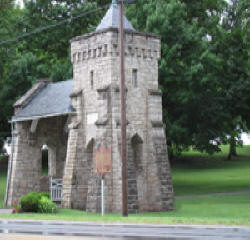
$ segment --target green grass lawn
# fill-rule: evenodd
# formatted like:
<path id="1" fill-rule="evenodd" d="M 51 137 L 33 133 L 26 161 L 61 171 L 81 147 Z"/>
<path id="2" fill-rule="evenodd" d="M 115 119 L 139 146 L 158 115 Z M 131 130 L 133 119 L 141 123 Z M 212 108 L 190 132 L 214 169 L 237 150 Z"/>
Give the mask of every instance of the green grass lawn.
<path id="1" fill-rule="evenodd" d="M 117 214 L 107 214 L 102 218 L 100 214 L 88 213 L 82 211 L 65 209 L 60 209 L 57 214 L 22 214 L 0 215 L 0 218 L 41 219 L 79 221 L 125 222 L 161 224 L 215 224 L 238 225 L 250 225 L 250 194 L 239 194 L 235 195 L 215 196 L 198 196 L 190 198 L 175 198 L 175 210 L 171 212 L 151 213 L 130 214 L 126 219 Z M 223 152 L 211 156 L 194 151 L 185 152 L 172 166 L 172 172 L 174 187 L 175 195 L 214 193 L 215 192 L 227 192 L 241 190 L 250 189 L 250 146 L 236 149 L 240 155 L 230 161 L 226 161 L 226 155 L 229 149 L 225 146 L 222 148 Z M 0 201 L 2 201 L 4 196 L 5 188 L 6 175 L 0 174 L 0 190 L 1 196 Z M 0 207 L 4 205 L 0 203 Z"/>
<path id="2" fill-rule="evenodd" d="M 76 210 L 62 209 L 56 214 L 20 214 L 0 215 L 0 217 L 9 218 L 44 220 L 60 220 L 77 221 L 112 222 L 116 222 L 127 223 L 125 222 L 138 223 L 163 224 L 214 224 L 237 225 L 250 225 L 250 202 L 250 194 L 241 194 L 237 195 L 233 195 L 210 197 L 201 197 L 181 199 L 175 199 L 175 206 L 176 210 L 171 212 L 150 213 L 130 214 L 126 219 L 117 214 L 107 214 L 103 217 L 95 213 L 87 213 L 82 211 Z"/>
<path id="3" fill-rule="evenodd" d="M 6 175 L 0 175 L 0 184 L 1 182 L 0 187 L 0 208 L 4 208 L 5 207 L 4 204 L 5 188 L 6 184 Z"/>
<path id="4" fill-rule="evenodd" d="M 0 169 L 0 208 L 4 208 L 5 207 L 4 204 L 4 199 L 6 186 L 7 174 L 7 169 Z"/>
<path id="5" fill-rule="evenodd" d="M 228 147 L 224 146 L 221 153 L 218 153 L 212 156 L 194 151 L 184 152 L 182 156 L 177 161 L 173 163 L 172 170 L 173 183 L 175 195 L 196 194 L 200 194 L 220 192 L 227 192 L 250 189 L 250 146 L 244 146 L 244 148 L 237 148 L 238 156 L 229 161 L 227 159 Z"/>

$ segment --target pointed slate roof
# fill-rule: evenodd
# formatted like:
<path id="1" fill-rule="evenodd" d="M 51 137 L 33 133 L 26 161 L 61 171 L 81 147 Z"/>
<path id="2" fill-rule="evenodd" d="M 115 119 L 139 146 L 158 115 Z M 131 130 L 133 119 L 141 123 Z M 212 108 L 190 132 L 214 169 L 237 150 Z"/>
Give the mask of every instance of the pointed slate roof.
<path id="1" fill-rule="evenodd" d="M 119 28 L 120 20 L 120 13 L 118 5 L 114 0 L 106 14 L 99 25 L 97 26 L 96 31 L 99 31 L 104 29 L 113 28 Z M 124 29 L 126 30 L 135 31 L 135 30 L 132 25 L 125 16 L 123 16 L 124 24 Z"/>
<path id="2" fill-rule="evenodd" d="M 71 101 L 70 95 L 73 90 L 73 80 L 66 80 L 68 81 L 63 81 L 55 83 L 47 83 L 44 87 L 39 89 L 35 95 L 31 97 L 31 98 L 21 109 L 17 114 L 12 117 L 12 121 L 23 121 L 41 118 L 68 114 L 73 112 L 74 110 L 72 106 Z"/>

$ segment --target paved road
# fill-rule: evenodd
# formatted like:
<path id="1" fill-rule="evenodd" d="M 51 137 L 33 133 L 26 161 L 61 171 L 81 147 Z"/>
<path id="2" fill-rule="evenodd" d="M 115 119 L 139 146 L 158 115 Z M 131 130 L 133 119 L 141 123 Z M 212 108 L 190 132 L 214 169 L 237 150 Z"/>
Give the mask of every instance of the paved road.
<path id="1" fill-rule="evenodd" d="M 65 236 L 67 237 L 59 236 L 48 236 L 34 235 L 30 235 L 12 234 L 0 234 L 0 239 L 3 240 L 100 240 L 96 238 L 74 237 L 73 237 Z"/>
<path id="2" fill-rule="evenodd" d="M 0 219 L 0 240 L 40 240 L 38 239 L 47 240 L 57 240 L 64 239 L 64 236 L 67 236 L 67 240 L 74 239 L 79 239 L 110 240 L 196 240 L 200 239 L 205 240 L 226 240 L 230 239 L 237 240 L 250 240 L 250 227 L 205 226 L 181 226 L 175 225 L 171 226 L 143 225 L 121 224 L 103 224 L 62 222 L 56 221 L 42 221 L 20 220 L 14 220 Z M 33 235 L 39 235 L 40 237 L 36 237 Z M 23 238 L 19 235 L 22 234 Z"/>

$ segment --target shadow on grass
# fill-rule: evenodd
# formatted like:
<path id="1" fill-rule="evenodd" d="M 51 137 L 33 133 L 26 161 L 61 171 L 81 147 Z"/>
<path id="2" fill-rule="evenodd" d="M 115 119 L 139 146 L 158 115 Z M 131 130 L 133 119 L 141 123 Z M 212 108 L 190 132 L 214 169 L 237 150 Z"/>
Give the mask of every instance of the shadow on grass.
<path id="1" fill-rule="evenodd" d="M 241 168 L 245 165 L 249 167 L 250 167 L 250 156 L 248 155 L 241 155 L 234 157 L 230 160 L 227 160 L 227 157 L 217 156 L 197 155 L 184 155 L 179 157 L 172 163 L 172 167 L 177 168 L 182 167 L 180 168 L 193 169 L 200 169 L 198 170 L 207 169 L 230 169 Z"/>

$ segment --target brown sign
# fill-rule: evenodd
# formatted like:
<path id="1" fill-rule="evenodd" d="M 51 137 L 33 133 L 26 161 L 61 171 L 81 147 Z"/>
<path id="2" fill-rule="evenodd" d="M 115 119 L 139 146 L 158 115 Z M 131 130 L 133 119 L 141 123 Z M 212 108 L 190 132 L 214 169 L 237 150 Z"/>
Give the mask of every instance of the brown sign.
<path id="1" fill-rule="evenodd" d="M 99 175 L 103 177 L 106 173 L 111 172 L 112 168 L 111 151 L 111 147 L 104 141 L 100 142 L 102 143 L 97 143 L 94 148 L 95 161 L 94 168 L 94 172 L 98 173 Z"/>

